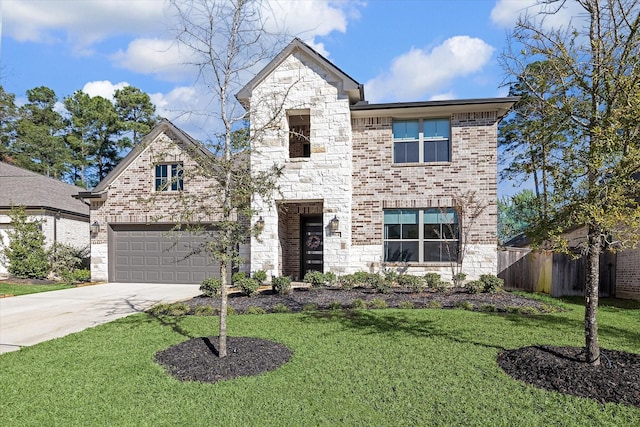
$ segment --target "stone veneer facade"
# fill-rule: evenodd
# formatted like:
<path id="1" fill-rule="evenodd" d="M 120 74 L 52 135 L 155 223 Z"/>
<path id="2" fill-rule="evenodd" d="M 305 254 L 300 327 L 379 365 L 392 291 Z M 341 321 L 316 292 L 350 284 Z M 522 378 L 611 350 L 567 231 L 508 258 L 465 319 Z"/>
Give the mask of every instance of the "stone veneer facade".
<path id="1" fill-rule="evenodd" d="M 497 112 L 492 110 L 468 112 L 433 113 L 425 106 L 413 118 L 449 118 L 451 125 L 451 163 L 393 164 L 392 120 L 397 113 L 393 108 L 369 114 L 361 111 L 354 117 L 347 96 L 341 89 L 339 80 L 324 66 L 303 52 L 295 50 L 253 88 L 251 106 L 251 123 L 254 134 L 260 142 L 254 145 L 251 160 L 254 171 L 266 170 L 275 164 L 283 167 L 283 174 L 279 181 L 280 191 L 272 202 L 254 201 L 254 207 L 258 213 L 252 220 L 263 219 L 265 225 L 260 237 L 251 241 L 251 271 L 262 269 L 269 275 L 288 275 L 298 280 L 302 274 L 299 267 L 300 235 L 300 216 L 306 213 L 322 214 L 325 229 L 324 246 L 324 272 L 330 271 L 338 275 L 360 271 L 380 272 L 384 267 L 419 274 L 433 271 L 441 273 L 446 280 L 452 275 L 450 263 L 400 264 L 383 264 L 383 208 L 402 208 L 453 207 L 452 197 L 473 189 L 487 205 L 470 234 L 467 253 L 462 270 L 472 278 L 497 272 L 496 230 L 497 226 Z M 310 133 L 311 155 L 307 158 L 289 158 L 287 114 L 310 114 Z M 340 227 L 337 233 L 330 232 L 327 225 L 334 216 L 339 219 Z M 278 111 L 275 122 L 279 125 L 263 131 L 274 115 L 272 111 Z"/>
<path id="2" fill-rule="evenodd" d="M 91 274 L 94 281 L 108 281 L 109 252 L 108 243 L 111 224 L 173 224 L 180 219 L 184 220 L 184 214 L 194 199 L 201 200 L 203 194 L 212 194 L 211 183 L 198 174 L 191 174 L 198 166 L 197 158 L 189 154 L 194 149 L 181 142 L 181 138 L 166 129 L 153 140 L 147 143 L 144 148 L 133 160 L 107 187 L 107 197 L 103 200 L 91 199 L 91 223 L 97 221 L 100 225 L 100 232 L 91 236 Z M 155 164 L 182 162 L 184 170 L 184 192 L 179 196 L 172 191 L 155 192 Z M 214 205 L 208 201 L 209 211 L 201 210 L 199 219 L 203 222 L 213 222 L 217 219 Z"/>

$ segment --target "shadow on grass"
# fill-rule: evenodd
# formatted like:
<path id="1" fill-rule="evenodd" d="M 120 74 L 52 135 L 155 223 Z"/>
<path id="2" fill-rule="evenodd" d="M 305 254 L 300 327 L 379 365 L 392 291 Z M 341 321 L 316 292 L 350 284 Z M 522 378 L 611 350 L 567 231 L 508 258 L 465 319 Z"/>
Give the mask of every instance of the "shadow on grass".
<path id="1" fill-rule="evenodd" d="M 128 317 L 118 320 L 122 323 L 126 323 L 128 322 L 133 325 L 148 324 L 155 322 L 165 327 L 169 328 L 176 333 L 190 339 L 196 337 L 181 326 L 181 323 L 185 316 L 183 315 L 159 315 L 150 310 L 143 310 L 139 308 L 140 301 L 136 303 L 126 300 L 127 305 L 137 313 L 143 313 L 147 316 L 136 316 L 135 319 Z"/>

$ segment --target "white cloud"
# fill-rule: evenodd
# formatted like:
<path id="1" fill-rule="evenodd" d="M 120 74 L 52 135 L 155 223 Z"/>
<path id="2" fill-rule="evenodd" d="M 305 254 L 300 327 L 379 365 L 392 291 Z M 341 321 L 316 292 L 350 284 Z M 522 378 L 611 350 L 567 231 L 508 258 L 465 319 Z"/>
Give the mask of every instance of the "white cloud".
<path id="1" fill-rule="evenodd" d="M 134 72 L 149 75 L 153 74 L 162 79 L 172 81 L 177 81 L 189 74 L 188 67 L 184 65 L 187 59 L 184 53 L 180 51 L 179 46 L 172 40 L 164 40 L 156 38 L 139 38 L 129 43 L 126 50 L 120 50 L 110 56 L 117 66 L 127 69 Z"/>
<path id="2" fill-rule="evenodd" d="M 577 2 L 558 2 L 550 4 L 542 4 L 537 0 L 498 0 L 491 13 L 491 18 L 494 23 L 505 28 L 513 28 L 519 17 L 523 17 L 527 16 L 539 22 L 547 30 L 553 28 L 557 29 L 568 26 L 570 23 L 574 26 L 579 25 L 582 21 L 581 12 L 585 12 Z M 561 3 L 563 7 L 557 9 Z"/>
<path id="3" fill-rule="evenodd" d="M 112 101 L 114 100 L 114 94 L 116 90 L 121 89 L 130 85 L 126 82 L 121 82 L 114 84 L 109 81 L 105 80 L 103 81 L 95 81 L 86 83 L 82 89 L 83 92 L 87 94 L 91 97 L 100 96 L 109 100 Z"/>
<path id="4" fill-rule="evenodd" d="M 488 62 L 495 49 L 480 39 L 467 36 L 456 36 L 446 40 L 441 44 L 429 50 L 413 48 L 408 52 L 394 59 L 388 72 L 384 73 L 365 83 L 367 98 L 373 102 L 394 101 L 398 100 L 409 101 L 424 100 L 429 94 L 439 93 L 456 78 L 464 76 L 480 71 Z"/>

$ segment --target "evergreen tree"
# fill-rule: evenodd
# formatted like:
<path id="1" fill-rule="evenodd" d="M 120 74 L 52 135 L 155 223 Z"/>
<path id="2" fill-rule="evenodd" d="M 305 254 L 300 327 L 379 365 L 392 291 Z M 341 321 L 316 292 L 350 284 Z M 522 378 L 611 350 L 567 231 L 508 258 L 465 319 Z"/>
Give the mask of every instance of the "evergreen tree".
<path id="1" fill-rule="evenodd" d="M 45 236 L 41 231 L 41 221 L 30 221 L 27 216 L 24 205 L 18 207 L 12 207 L 9 216 L 11 220 L 12 229 L 7 232 L 8 240 L 6 244 L 2 242 L 4 262 L 9 272 L 13 275 L 20 278 L 45 278 L 49 270 L 46 251 L 44 245 Z"/>
<path id="2" fill-rule="evenodd" d="M 15 132 L 17 116 L 17 109 L 15 103 L 15 95 L 11 93 L 7 93 L 0 84 L 0 160 L 6 160 L 10 155 L 11 146 L 15 139 Z"/>
<path id="3" fill-rule="evenodd" d="M 133 145 L 137 145 L 140 141 L 158 122 L 158 118 L 155 113 L 155 106 L 151 101 L 149 95 L 132 86 L 126 86 L 125 88 L 116 90 L 114 95 L 115 101 L 115 107 L 119 117 L 123 123 L 124 129 L 131 135 L 130 142 Z"/>

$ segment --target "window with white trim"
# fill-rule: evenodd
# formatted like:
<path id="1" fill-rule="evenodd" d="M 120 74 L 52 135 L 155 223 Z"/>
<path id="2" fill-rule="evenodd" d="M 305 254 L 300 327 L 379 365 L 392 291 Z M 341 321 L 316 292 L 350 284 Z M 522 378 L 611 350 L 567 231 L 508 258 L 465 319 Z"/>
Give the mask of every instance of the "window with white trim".
<path id="1" fill-rule="evenodd" d="M 155 167 L 155 191 L 181 191 L 184 189 L 183 180 L 183 167 L 182 163 L 168 163 L 166 164 L 157 164 Z"/>
<path id="2" fill-rule="evenodd" d="M 392 125 L 394 142 L 394 163 L 444 162 L 449 162 L 451 149 L 450 144 L 450 120 L 445 118 L 435 119 L 394 120 Z"/>
<path id="3" fill-rule="evenodd" d="M 384 262 L 397 262 L 420 263 L 457 261 L 459 244 L 459 226 L 458 215 L 455 209 L 450 208 L 444 209 L 431 208 L 427 209 L 420 209 L 384 210 Z"/>

